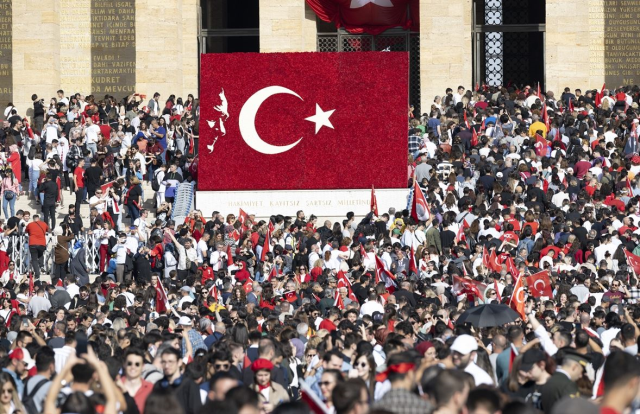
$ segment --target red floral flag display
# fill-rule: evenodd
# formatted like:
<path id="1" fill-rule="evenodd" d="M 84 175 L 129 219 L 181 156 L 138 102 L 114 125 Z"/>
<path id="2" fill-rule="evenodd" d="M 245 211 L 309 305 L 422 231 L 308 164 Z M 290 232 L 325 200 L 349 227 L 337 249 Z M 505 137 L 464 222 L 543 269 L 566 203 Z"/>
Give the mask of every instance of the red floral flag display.
<path id="1" fill-rule="evenodd" d="M 552 288 L 551 287 L 550 274 L 549 270 L 545 270 L 526 277 L 528 287 L 530 292 L 532 296 L 536 297 L 540 297 L 545 296 L 549 298 L 553 296 Z"/>
<path id="2" fill-rule="evenodd" d="M 406 155 L 401 151 L 388 151 L 389 147 L 406 149 L 408 138 L 406 131 L 408 94 L 408 54 L 404 52 L 369 52 L 365 53 L 325 53 L 205 54 L 201 60 L 201 104 L 199 152 L 200 164 L 216 174 L 199 174 L 198 190 L 211 191 L 330 189 L 369 189 L 374 178 L 379 188 L 402 188 L 406 186 Z M 352 172 L 361 170 L 362 160 L 378 160 L 375 170 L 357 174 Z M 303 169 L 292 167 L 292 160 L 297 165 L 305 165 Z M 323 152 L 323 157 L 318 156 L 319 147 Z M 365 145 L 361 137 L 367 137 Z"/>
<path id="3" fill-rule="evenodd" d="M 640 275 L 640 256 L 638 256 L 632 253 L 627 250 L 624 250 L 627 259 L 628 265 L 633 271 L 634 275 Z"/>

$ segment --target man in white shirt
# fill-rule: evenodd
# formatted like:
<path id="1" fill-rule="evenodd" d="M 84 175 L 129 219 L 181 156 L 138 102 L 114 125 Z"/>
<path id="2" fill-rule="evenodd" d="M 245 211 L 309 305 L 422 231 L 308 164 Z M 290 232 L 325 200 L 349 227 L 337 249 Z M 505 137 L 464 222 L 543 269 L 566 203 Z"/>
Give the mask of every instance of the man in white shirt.
<path id="1" fill-rule="evenodd" d="M 140 212 L 140 217 L 134 221 L 134 225 L 137 229 L 138 240 L 146 244 L 148 237 L 148 224 L 146 220 L 148 216 L 148 210 L 142 209 Z"/>
<path id="2" fill-rule="evenodd" d="M 94 195 L 89 200 L 90 208 L 96 208 L 98 215 L 102 215 L 106 209 L 106 195 L 102 193 L 102 188 L 98 187 L 95 191 Z"/>
<path id="3" fill-rule="evenodd" d="M 50 117 L 46 125 L 44 135 L 47 144 L 51 144 L 54 139 L 58 139 L 58 134 L 61 130 L 60 126 L 58 123 L 58 119 L 54 117 Z"/>
<path id="4" fill-rule="evenodd" d="M 361 306 L 360 315 L 362 316 L 367 315 L 371 316 L 375 312 L 379 312 L 384 314 L 384 308 L 381 303 L 378 302 L 378 297 L 376 293 L 372 292 L 369 295 L 368 300 Z"/>
<path id="5" fill-rule="evenodd" d="M 224 267 L 224 263 L 227 259 L 227 257 L 225 249 L 225 245 L 222 243 L 217 243 L 216 246 L 216 250 L 211 254 L 210 259 L 210 263 L 213 271 L 216 272 Z"/>
<path id="6" fill-rule="evenodd" d="M 97 144 L 99 140 L 100 129 L 98 125 L 95 125 L 90 117 L 87 116 L 85 126 L 82 132 L 82 136 L 86 138 L 86 148 L 92 152 L 92 158 L 97 151 Z"/>
<path id="7" fill-rule="evenodd" d="M 76 283 L 75 276 L 71 275 L 70 275 L 66 278 L 65 283 L 65 288 L 71 299 L 72 299 L 77 295 L 79 295 L 79 287 Z"/>
<path id="8" fill-rule="evenodd" d="M 459 86 L 456 94 L 453 94 L 453 100 L 454 106 L 458 103 L 462 101 L 463 93 L 464 95 L 465 90 L 464 86 Z"/>
<path id="9" fill-rule="evenodd" d="M 493 386 L 493 380 L 489 374 L 477 365 L 474 361 L 476 357 L 478 346 L 475 338 L 469 335 L 464 334 L 457 337 L 454 341 L 450 348 L 452 355 L 452 363 L 458 368 L 472 375 L 475 381 L 476 386 L 484 385 Z"/>
<path id="10" fill-rule="evenodd" d="M 208 242 L 210 238 L 210 234 L 205 232 L 200 239 L 196 246 L 198 261 L 198 265 L 202 265 L 208 258 Z"/>

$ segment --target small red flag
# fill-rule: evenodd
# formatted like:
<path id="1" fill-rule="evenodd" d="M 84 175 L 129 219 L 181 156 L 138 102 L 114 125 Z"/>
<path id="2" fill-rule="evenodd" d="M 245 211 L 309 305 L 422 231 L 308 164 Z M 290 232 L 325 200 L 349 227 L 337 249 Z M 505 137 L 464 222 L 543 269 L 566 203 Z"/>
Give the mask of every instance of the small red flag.
<path id="1" fill-rule="evenodd" d="M 488 251 L 486 244 L 483 248 L 482 265 L 487 269 L 491 269 L 490 255 Z"/>
<path id="2" fill-rule="evenodd" d="M 522 319 L 526 318 L 525 317 L 525 295 L 523 281 L 523 277 L 518 277 L 514 289 L 510 302 L 510 307 L 518 312 Z"/>
<path id="3" fill-rule="evenodd" d="M 376 268 L 376 284 L 382 281 L 384 282 L 386 287 L 391 286 L 397 286 L 395 282 L 396 277 L 390 271 L 386 270 L 384 264 L 381 259 L 377 256 L 375 256 Z"/>
<path id="4" fill-rule="evenodd" d="M 418 269 L 415 255 L 415 251 L 412 245 L 410 249 L 409 260 L 409 269 L 410 273 L 412 272 L 417 275 L 418 275 Z"/>
<path id="5" fill-rule="evenodd" d="M 161 314 L 165 312 L 169 309 L 169 302 L 167 297 L 166 292 L 159 278 L 158 277 L 156 288 L 156 311 Z"/>
<path id="6" fill-rule="evenodd" d="M 249 215 L 240 208 L 239 210 L 238 219 L 244 228 L 247 228 L 249 223 L 248 224 L 249 219 Z"/>
<path id="7" fill-rule="evenodd" d="M 370 211 L 374 213 L 375 216 L 378 216 L 378 208 L 377 199 L 375 194 L 375 190 L 373 186 L 372 185 L 371 194 L 370 207 Z"/>
<path id="8" fill-rule="evenodd" d="M 247 279 L 243 286 L 244 291 L 245 289 L 245 294 L 252 292 L 253 288 L 252 286 L 253 282 L 253 280 L 249 278 L 250 279 Z"/>
<path id="9" fill-rule="evenodd" d="M 227 258 L 227 266 L 232 266 L 234 263 L 232 255 L 232 252 L 231 245 L 227 245 L 227 252 L 226 250 Z"/>
<path id="10" fill-rule="evenodd" d="M 271 232 L 267 231 L 264 242 L 260 260 L 264 262 L 267 254 L 270 250 L 270 233 Z"/>
<path id="11" fill-rule="evenodd" d="M 470 143 L 472 147 L 476 147 L 478 144 L 479 143 L 478 136 L 477 132 L 475 128 L 472 128 L 472 138 Z"/>
<path id="12" fill-rule="evenodd" d="M 107 194 L 108 190 L 108 189 L 112 187 L 114 183 L 114 181 L 113 181 L 106 183 L 101 186 L 102 194 Z"/>
<path id="13" fill-rule="evenodd" d="M 336 289 L 335 292 L 335 297 L 334 306 L 338 307 L 339 309 L 344 310 L 345 308 L 344 302 L 340 294 L 340 293 L 339 289 Z"/>
<path id="14" fill-rule="evenodd" d="M 412 205 L 411 213 L 411 217 L 418 222 L 424 221 L 425 222 L 430 219 L 430 214 L 428 205 L 425 197 L 416 180 L 415 175 L 414 176 L 414 187 Z"/>

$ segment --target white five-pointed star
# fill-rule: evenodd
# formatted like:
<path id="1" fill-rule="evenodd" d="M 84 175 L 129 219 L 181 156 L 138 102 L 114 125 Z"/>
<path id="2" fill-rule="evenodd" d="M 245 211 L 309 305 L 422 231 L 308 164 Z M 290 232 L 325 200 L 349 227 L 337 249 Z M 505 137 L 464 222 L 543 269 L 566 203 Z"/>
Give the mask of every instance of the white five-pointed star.
<path id="1" fill-rule="evenodd" d="M 316 106 L 316 114 L 313 116 L 304 119 L 315 123 L 315 133 L 318 133 L 322 126 L 326 126 L 334 129 L 334 128 L 329 119 L 335 110 L 323 111 L 317 103 Z"/>

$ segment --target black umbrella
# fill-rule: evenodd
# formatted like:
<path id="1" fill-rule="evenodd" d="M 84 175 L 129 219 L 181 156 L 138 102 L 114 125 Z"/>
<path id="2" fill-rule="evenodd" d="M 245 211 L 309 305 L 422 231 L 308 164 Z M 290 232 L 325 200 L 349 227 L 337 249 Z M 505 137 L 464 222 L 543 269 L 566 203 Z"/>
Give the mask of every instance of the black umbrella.
<path id="1" fill-rule="evenodd" d="M 469 323 L 475 327 L 487 327 L 500 326 L 514 321 L 521 316 L 508 306 L 501 304 L 484 304 L 469 309 L 462 314 L 461 314 L 456 323 L 459 324 Z"/>

